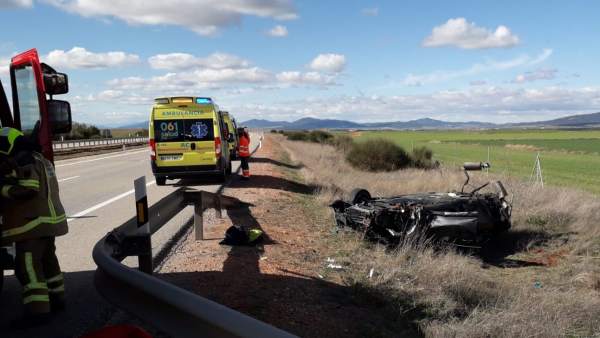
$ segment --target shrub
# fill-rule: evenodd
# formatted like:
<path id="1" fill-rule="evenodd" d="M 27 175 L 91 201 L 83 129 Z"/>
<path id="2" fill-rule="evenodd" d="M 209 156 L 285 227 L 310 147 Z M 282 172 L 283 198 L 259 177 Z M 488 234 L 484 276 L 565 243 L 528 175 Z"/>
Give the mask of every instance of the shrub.
<path id="1" fill-rule="evenodd" d="M 373 171 L 391 171 L 405 168 L 411 165 L 411 159 L 408 153 L 402 148 L 391 141 L 383 139 L 374 139 L 363 142 L 354 144 L 346 156 L 346 160 L 354 167 L 362 170 Z"/>
<path id="2" fill-rule="evenodd" d="M 351 150 L 352 147 L 354 143 L 353 138 L 347 135 L 335 135 L 335 137 L 330 141 L 333 146 L 338 150 L 344 153 L 346 153 Z"/>
<path id="3" fill-rule="evenodd" d="M 277 130 L 273 129 L 272 129 L 271 128 L 270 133 L 274 133 L 272 134 L 277 133 Z"/>
<path id="4" fill-rule="evenodd" d="M 303 141 L 317 143 L 325 144 L 329 144 L 334 137 L 334 135 L 328 132 L 319 130 L 312 131 L 294 131 L 284 132 L 284 134 L 288 140 L 297 141 Z"/>
<path id="5" fill-rule="evenodd" d="M 309 132 L 308 136 L 308 140 L 311 142 L 320 143 L 324 144 L 328 143 L 334 138 L 333 134 L 330 133 L 325 131 L 318 130 L 314 130 Z"/>
<path id="6" fill-rule="evenodd" d="M 290 131 L 284 133 L 288 140 L 295 141 L 308 141 L 309 137 L 308 138 L 308 133 L 303 131 Z"/>
<path id="7" fill-rule="evenodd" d="M 432 159 L 433 154 L 432 150 L 424 146 L 414 148 L 411 155 L 412 159 L 412 165 L 417 168 L 428 169 L 434 168 L 438 165 Z"/>

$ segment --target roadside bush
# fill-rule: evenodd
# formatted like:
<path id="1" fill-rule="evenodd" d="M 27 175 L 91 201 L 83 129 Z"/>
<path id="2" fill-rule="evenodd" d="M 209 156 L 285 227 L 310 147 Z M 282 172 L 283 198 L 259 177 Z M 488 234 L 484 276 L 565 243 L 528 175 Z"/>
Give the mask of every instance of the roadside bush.
<path id="1" fill-rule="evenodd" d="M 288 140 L 295 141 L 309 141 L 309 137 L 307 132 L 303 131 L 288 131 L 284 132 L 284 134 L 287 138 Z"/>
<path id="2" fill-rule="evenodd" d="M 383 171 L 392 171 L 408 167 L 410 166 L 412 161 L 408 153 L 402 148 L 391 141 L 383 139 L 374 139 L 359 143 L 355 143 L 347 154 L 345 159 L 354 167 L 363 170 L 376 172 Z"/>
<path id="3" fill-rule="evenodd" d="M 313 130 L 308 133 L 308 138 L 310 142 L 321 143 L 325 144 L 330 142 L 334 137 L 331 133 L 325 131 L 317 130 Z"/>
<path id="4" fill-rule="evenodd" d="M 271 129 L 270 132 L 271 133 L 275 134 L 276 132 L 277 134 L 277 130 L 273 129 Z"/>
<path id="5" fill-rule="evenodd" d="M 431 169 L 437 167 L 437 163 L 432 160 L 433 154 L 432 150 L 424 146 L 414 148 L 411 155 L 412 159 L 412 166 L 417 168 L 426 169 Z"/>
<path id="6" fill-rule="evenodd" d="M 338 150 L 344 153 L 346 153 L 350 151 L 354 143 L 353 138 L 347 135 L 342 134 L 340 135 L 335 135 L 333 139 L 331 140 L 331 144 Z"/>
<path id="7" fill-rule="evenodd" d="M 328 132 L 319 130 L 314 130 L 312 131 L 290 131 L 282 133 L 287 137 L 288 140 L 297 141 L 313 142 L 314 143 L 329 144 L 334 137 L 334 135 Z"/>

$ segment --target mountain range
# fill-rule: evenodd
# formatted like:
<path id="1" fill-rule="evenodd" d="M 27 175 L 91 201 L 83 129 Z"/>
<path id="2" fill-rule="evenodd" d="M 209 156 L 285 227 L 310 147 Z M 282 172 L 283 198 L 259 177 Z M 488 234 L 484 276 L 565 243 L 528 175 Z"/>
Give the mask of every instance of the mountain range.
<path id="1" fill-rule="evenodd" d="M 485 122 L 474 121 L 460 122 L 452 122 L 439 120 L 428 118 L 424 118 L 408 121 L 401 121 L 370 123 L 359 123 L 350 121 L 329 119 L 303 118 L 292 122 L 282 121 L 273 121 L 258 119 L 254 119 L 246 121 L 240 124 L 252 128 L 281 129 L 291 130 L 320 129 L 481 129 L 504 128 L 542 128 L 546 127 L 559 128 L 589 128 L 600 127 L 600 112 L 597 113 L 573 115 L 545 121 L 541 121 L 518 123 L 506 123 L 500 124 Z"/>
<path id="2" fill-rule="evenodd" d="M 261 119 L 253 119 L 240 123 L 239 126 L 246 126 L 250 128 L 278 129 L 295 130 L 326 129 L 482 129 L 505 128 L 591 128 L 600 127 L 600 112 L 596 113 L 573 115 L 550 120 L 519 123 L 510 123 L 498 124 L 486 122 L 473 121 L 461 122 L 452 122 L 439 120 L 428 118 L 424 118 L 407 121 L 380 122 L 374 123 L 361 123 L 343 120 L 329 119 L 303 118 L 292 122 L 282 121 L 273 121 Z M 146 129 L 148 125 L 148 121 L 141 121 L 141 122 L 125 125 L 118 128 L 137 129 Z"/>

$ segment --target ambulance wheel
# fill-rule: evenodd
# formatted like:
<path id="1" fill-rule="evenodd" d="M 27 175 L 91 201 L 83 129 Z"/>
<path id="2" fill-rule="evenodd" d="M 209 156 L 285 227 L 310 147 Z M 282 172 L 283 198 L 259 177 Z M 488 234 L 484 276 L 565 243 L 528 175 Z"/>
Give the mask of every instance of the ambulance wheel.
<path id="1" fill-rule="evenodd" d="M 156 184 L 159 186 L 164 186 L 166 183 L 166 177 L 156 177 Z"/>

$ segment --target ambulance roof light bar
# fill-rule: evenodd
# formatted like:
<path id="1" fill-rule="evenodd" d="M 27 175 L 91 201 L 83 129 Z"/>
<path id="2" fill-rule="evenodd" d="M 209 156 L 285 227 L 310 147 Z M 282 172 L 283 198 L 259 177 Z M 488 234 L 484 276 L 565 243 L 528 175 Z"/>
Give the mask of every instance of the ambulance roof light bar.
<path id="1" fill-rule="evenodd" d="M 207 97 L 197 97 L 195 101 L 198 104 L 212 104 L 213 102 L 211 98 Z"/>
<path id="2" fill-rule="evenodd" d="M 170 99 L 168 98 L 155 98 L 155 100 L 154 100 L 156 104 L 168 104 L 170 103 Z"/>

